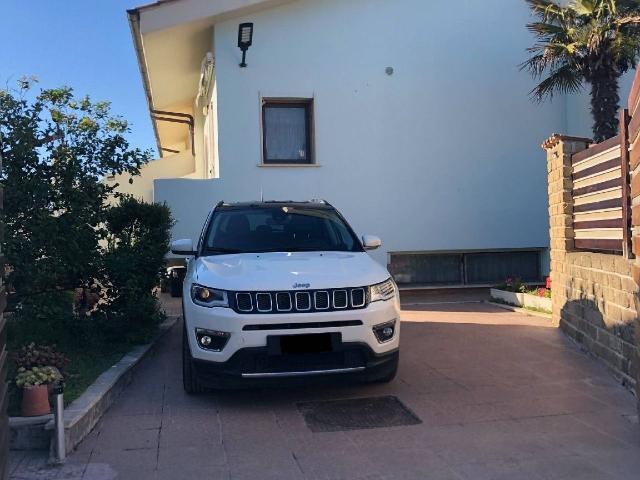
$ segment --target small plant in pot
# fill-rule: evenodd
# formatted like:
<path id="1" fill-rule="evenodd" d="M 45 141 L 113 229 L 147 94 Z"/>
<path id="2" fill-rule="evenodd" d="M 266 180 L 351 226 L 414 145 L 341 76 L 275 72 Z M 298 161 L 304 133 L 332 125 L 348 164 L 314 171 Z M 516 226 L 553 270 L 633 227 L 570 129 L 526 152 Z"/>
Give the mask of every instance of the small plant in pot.
<path id="1" fill-rule="evenodd" d="M 63 379 L 63 377 L 57 368 L 49 366 L 43 367 L 33 367 L 29 369 L 22 367 L 19 368 L 15 381 L 17 386 L 23 390 L 22 405 L 22 415 L 26 417 L 45 415 L 50 413 L 51 409 L 49 401 L 49 386 Z"/>
<path id="2" fill-rule="evenodd" d="M 31 342 L 18 350 L 11 356 L 17 369 L 16 386 L 22 389 L 22 408 L 24 416 L 36 416 L 50 413 L 50 407 L 48 399 L 48 385 L 63 379 L 65 370 L 70 360 L 53 345 L 44 345 Z"/>

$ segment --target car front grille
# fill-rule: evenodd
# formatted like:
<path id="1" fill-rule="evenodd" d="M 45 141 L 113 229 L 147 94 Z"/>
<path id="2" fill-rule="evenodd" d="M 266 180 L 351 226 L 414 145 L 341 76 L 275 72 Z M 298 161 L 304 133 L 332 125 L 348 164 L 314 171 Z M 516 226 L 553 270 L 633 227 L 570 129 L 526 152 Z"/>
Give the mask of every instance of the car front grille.
<path id="1" fill-rule="evenodd" d="M 270 312 L 272 309 L 272 296 L 268 293 L 256 293 L 256 305 L 259 312 Z"/>
<path id="2" fill-rule="evenodd" d="M 231 306 L 236 312 L 244 314 L 262 314 L 324 312 L 328 311 L 351 310 L 366 308 L 368 301 L 368 289 L 363 287 L 326 290 L 314 290 L 267 292 L 236 292 L 229 295 Z"/>
<path id="3" fill-rule="evenodd" d="M 280 312 L 290 312 L 292 309 L 292 305 L 291 296 L 289 292 L 280 292 L 275 294 L 276 300 L 277 310 Z"/>
<path id="4" fill-rule="evenodd" d="M 249 312 L 253 311 L 253 299 L 251 293 L 237 293 L 236 296 L 236 305 L 237 309 L 241 312 Z"/>

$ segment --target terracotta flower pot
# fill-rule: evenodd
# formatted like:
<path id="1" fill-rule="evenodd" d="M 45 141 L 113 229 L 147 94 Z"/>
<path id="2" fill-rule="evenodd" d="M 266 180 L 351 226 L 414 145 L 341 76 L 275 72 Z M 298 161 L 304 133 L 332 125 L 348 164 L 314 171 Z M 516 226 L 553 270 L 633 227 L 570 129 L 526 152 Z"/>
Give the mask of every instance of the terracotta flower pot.
<path id="1" fill-rule="evenodd" d="M 38 385 L 40 386 L 27 387 L 23 388 L 23 395 L 21 407 L 23 416 L 28 417 L 39 416 L 48 414 L 52 411 L 49 402 L 49 394 L 47 385 Z"/>

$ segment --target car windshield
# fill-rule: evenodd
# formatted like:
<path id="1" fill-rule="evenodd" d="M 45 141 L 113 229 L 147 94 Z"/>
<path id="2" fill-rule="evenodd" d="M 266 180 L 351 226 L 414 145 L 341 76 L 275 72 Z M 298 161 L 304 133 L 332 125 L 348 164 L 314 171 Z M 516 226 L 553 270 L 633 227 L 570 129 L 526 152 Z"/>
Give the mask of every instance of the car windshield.
<path id="1" fill-rule="evenodd" d="M 239 253 L 322 251 L 362 251 L 361 244 L 351 229 L 335 210 L 327 208 L 298 207 L 290 206 L 270 206 L 268 207 L 254 207 L 221 209 L 216 211 L 210 224 L 203 247 L 203 253 L 207 255 Z"/>

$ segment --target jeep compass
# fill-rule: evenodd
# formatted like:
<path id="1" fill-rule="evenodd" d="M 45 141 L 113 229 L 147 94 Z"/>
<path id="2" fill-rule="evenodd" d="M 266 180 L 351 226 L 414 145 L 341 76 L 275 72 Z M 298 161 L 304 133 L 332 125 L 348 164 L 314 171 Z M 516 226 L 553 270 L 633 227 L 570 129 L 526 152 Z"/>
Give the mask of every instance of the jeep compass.
<path id="1" fill-rule="evenodd" d="M 391 381 L 398 368 L 400 323 L 398 290 L 388 271 L 365 252 L 381 246 L 379 238 L 366 235 L 359 239 L 339 212 L 325 201 L 289 202 L 219 203 L 209 215 L 197 245 L 191 240 L 175 240 L 171 247 L 173 254 L 189 256 L 183 287 L 183 381 L 185 390 L 191 393 L 200 392 L 209 388 L 224 388 L 267 383 L 288 378 L 333 376 L 365 381 Z"/>

